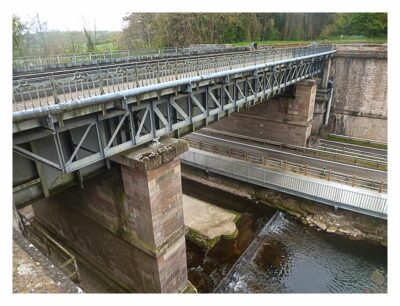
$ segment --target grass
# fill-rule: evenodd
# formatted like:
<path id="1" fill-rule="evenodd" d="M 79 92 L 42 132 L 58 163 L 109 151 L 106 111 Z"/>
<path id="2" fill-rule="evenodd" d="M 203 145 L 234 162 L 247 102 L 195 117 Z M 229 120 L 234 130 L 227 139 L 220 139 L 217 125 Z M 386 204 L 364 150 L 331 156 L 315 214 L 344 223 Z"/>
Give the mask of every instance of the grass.
<path id="1" fill-rule="evenodd" d="M 328 135 L 327 137 L 327 141 L 328 140 L 339 142 L 352 144 L 357 145 L 365 146 L 374 148 L 387 150 L 387 144 L 383 144 L 366 141 L 351 139 L 347 138 L 343 138 L 339 136 L 332 135 Z"/>
<path id="2" fill-rule="evenodd" d="M 327 39 L 307 40 L 275 40 L 261 41 L 257 41 L 258 46 L 281 45 L 288 45 L 295 44 L 293 45 L 302 44 L 308 44 L 313 42 L 324 43 L 333 43 L 337 44 L 346 43 L 363 43 L 380 44 L 387 43 L 387 37 L 370 37 L 348 36 L 338 37 L 332 37 Z M 230 44 L 236 47 L 249 46 L 253 41 L 244 41 L 240 42 L 234 42 Z"/>

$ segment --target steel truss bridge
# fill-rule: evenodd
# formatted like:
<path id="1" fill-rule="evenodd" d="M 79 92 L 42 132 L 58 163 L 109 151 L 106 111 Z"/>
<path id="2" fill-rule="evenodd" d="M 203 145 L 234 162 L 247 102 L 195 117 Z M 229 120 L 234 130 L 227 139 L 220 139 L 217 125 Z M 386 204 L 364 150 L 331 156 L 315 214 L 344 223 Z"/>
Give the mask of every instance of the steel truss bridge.
<path id="1" fill-rule="evenodd" d="M 95 70 L 56 79 L 50 75 L 44 78 L 14 81 L 13 104 L 14 200 L 17 204 L 32 200 L 35 196 L 48 195 L 61 186 L 77 180 L 82 184 L 83 178 L 105 166 L 110 167 L 109 157 L 131 148 L 153 141 L 165 135 L 186 133 L 244 108 L 250 107 L 280 93 L 297 82 L 320 74 L 325 60 L 335 52 L 331 46 L 309 46 L 311 47 L 275 49 L 238 53 L 169 61 L 156 61 L 110 72 Z"/>

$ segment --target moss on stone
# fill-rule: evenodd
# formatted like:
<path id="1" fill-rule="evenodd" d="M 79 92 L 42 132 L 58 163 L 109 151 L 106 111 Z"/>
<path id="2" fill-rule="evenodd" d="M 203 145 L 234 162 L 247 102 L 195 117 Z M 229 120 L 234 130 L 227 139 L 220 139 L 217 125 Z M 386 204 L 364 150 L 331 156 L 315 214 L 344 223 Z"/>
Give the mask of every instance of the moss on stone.
<path id="1" fill-rule="evenodd" d="M 194 243 L 206 251 L 211 249 L 221 238 L 221 236 L 216 237 L 212 239 L 209 239 L 196 231 L 188 227 L 188 230 L 186 234 L 186 238 L 190 241 Z"/>
<path id="2" fill-rule="evenodd" d="M 188 280 L 188 285 L 179 293 L 185 293 L 183 294 L 190 293 L 198 293 L 197 288 L 189 281 Z"/>
<path id="3" fill-rule="evenodd" d="M 305 215 L 306 215 L 304 211 L 298 207 L 297 207 L 294 205 L 289 204 L 282 201 L 278 201 L 277 205 L 276 203 L 276 208 L 279 209 L 279 210 L 294 216 L 298 218 L 300 218 Z"/>
<path id="4" fill-rule="evenodd" d="M 233 233 L 225 235 L 222 235 L 222 239 L 231 240 L 236 238 L 238 234 L 238 229 L 236 229 Z"/>
<path id="5" fill-rule="evenodd" d="M 241 218 L 242 214 L 233 210 L 228 209 L 224 208 L 222 208 L 223 210 L 228 212 L 234 215 L 235 216 L 233 222 L 235 223 Z"/>
<path id="6" fill-rule="evenodd" d="M 309 223 L 307 219 L 303 217 L 300 219 L 301 221 L 304 225 L 309 225 Z"/>

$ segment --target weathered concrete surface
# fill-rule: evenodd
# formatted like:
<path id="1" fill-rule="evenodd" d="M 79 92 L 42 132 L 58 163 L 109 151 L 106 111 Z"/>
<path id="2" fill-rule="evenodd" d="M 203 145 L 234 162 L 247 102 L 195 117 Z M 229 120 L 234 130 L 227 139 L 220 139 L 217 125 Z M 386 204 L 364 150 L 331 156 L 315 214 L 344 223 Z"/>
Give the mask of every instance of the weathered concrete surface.
<path id="1" fill-rule="evenodd" d="M 311 133 L 316 92 L 316 81 L 313 79 L 308 79 L 296 83 L 294 91 L 294 98 L 286 96 L 274 98 L 259 104 L 244 112 L 238 113 L 213 125 L 214 129 L 226 131 L 243 135 L 265 139 L 279 142 L 295 144 L 296 145 L 305 146 Z"/>
<path id="2" fill-rule="evenodd" d="M 54 265 L 33 245 L 28 241 L 18 232 L 14 229 L 13 236 L 13 293 L 81 293 L 84 291 L 71 281 Z"/>
<path id="3" fill-rule="evenodd" d="M 257 203 L 281 210 L 297 218 L 305 224 L 320 230 L 345 236 L 354 239 L 364 240 L 385 246 L 387 245 L 387 221 L 363 215 L 348 211 L 340 210 L 335 211 L 332 207 L 281 193 L 265 188 L 260 187 L 217 175 L 213 175 L 211 180 L 202 170 L 187 166 L 182 167 L 182 176 L 188 179 L 244 197 L 250 198 Z"/>
<path id="4" fill-rule="evenodd" d="M 334 82 L 334 93 L 332 103 L 331 113 L 329 121 L 329 131 L 338 134 L 387 142 L 387 45 L 336 45 L 337 52 L 333 58 L 331 73 L 330 77 Z"/>
<path id="5" fill-rule="evenodd" d="M 183 201 L 184 221 L 185 225 L 193 233 L 189 233 L 187 237 L 197 244 L 199 244 L 198 239 L 204 238 L 206 243 L 210 249 L 220 238 L 227 238 L 232 239 L 236 237 L 237 233 L 237 228 L 235 223 L 238 217 L 238 215 L 213 205 L 204 202 L 189 196 L 183 194 Z"/>
<path id="6" fill-rule="evenodd" d="M 23 251 L 14 241 L 13 244 L 13 293 L 63 293 L 65 292 L 62 287 L 57 285 L 51 278 L 46 275 L 43 268 Z"/>
<path id="7" fill-rule="evenodd" d="M 81 190 L 76 186 L 61 192 L 52 197 L 34 204 L 35 218 L 63 243 L 126 291 L 137 292 L 177 292 L 183 290 L 187 285 L 186 257 L 181 190 L 179 154 L 188 148 L 185 140 L 164 140 L 164 146 L 153 149 L 143 148 L 137 151 L 129 151 L 114 160 L 121 163 L 120 169 L 114 168 L 85 182 L 85 189 Z"/>

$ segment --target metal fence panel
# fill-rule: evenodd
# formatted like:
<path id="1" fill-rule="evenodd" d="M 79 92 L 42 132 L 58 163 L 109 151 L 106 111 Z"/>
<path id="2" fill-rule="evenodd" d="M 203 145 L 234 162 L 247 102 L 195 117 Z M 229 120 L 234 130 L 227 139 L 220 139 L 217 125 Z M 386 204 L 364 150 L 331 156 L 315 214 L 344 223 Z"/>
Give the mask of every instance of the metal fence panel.
<path id="1" fill-rule="evenodd" d="M 228 158 L 218 156 L 214 154 L 206 153 L 194 149 L 190 149 L 181 156 L 182 162 L 197 166 L 207 170 L 248 182 L 289 193 L 302 197 L 315 200 L 322 203 L 339 207 L 386 219 L 387 217 L 387 194 L 369 191 L 343 185 L 342 189 L 337 183 L 297 176 L 273 171 L 242 162 L 238 162 Z"/>

